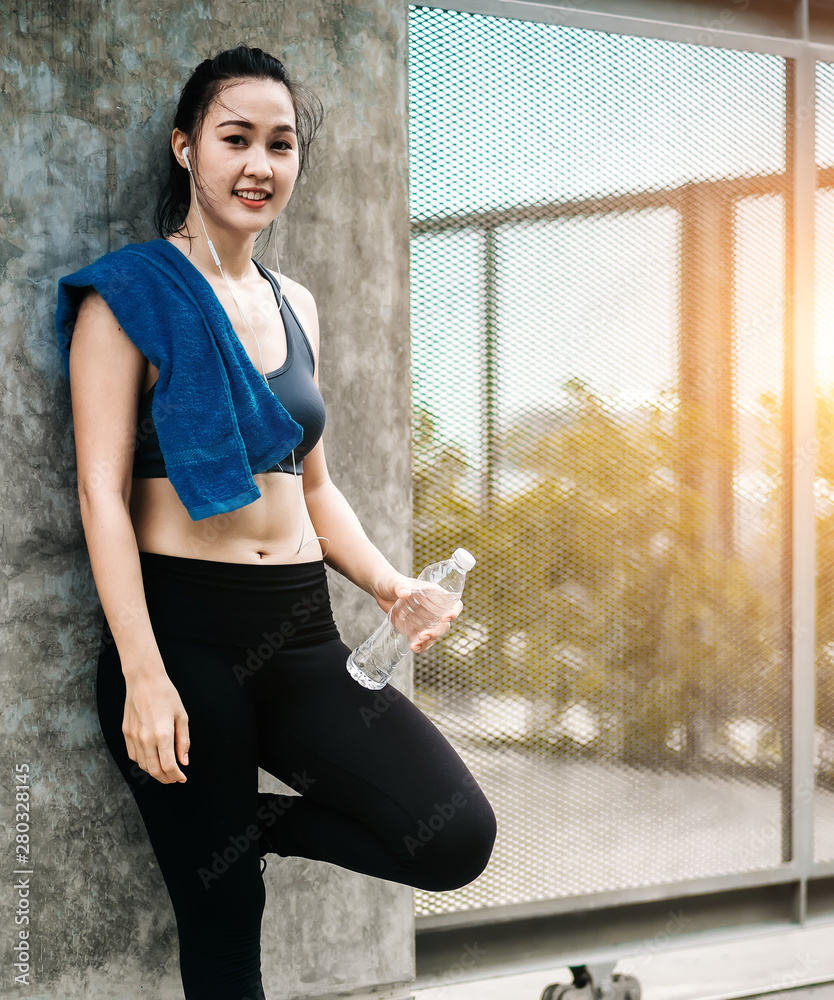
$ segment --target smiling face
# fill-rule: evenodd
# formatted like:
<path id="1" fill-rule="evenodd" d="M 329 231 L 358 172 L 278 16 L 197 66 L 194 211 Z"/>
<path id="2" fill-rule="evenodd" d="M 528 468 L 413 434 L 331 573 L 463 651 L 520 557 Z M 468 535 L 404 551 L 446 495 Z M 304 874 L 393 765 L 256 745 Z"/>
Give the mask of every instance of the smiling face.
<path id="1" fill-rule="evenodd" d="M 211 104 L 195 142 L 191 143 L 185 134 L 175 128 L 172 137 L 172 147 L 180 163 L 186 165 L 181 150 L 186 146 L 197 186 L 200 208 L 207 222 L 210 218 L 216 227 L 238 233 L 256 234 L 268 225 L 288 204 L 299 169 L 299 156 L 295 109 L 288 89 L 277 81 L 246 79 L 230 83 Z M 193 201 L 186 218 L 191 232 L 193 224 L 200 225 Z"/>

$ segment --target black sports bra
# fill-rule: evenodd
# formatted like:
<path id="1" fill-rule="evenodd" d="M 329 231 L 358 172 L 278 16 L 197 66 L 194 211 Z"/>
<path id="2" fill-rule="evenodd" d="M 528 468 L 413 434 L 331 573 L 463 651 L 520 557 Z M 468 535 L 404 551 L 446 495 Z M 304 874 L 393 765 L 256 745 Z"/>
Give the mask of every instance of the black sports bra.
<path id="1" fill-rule="evenodd" d="M 281 367 L 266 374 L 271 389 L 289 413 L 303 427 L 303 440 L 295 449 L 295 471 L 300 474 L 303 470 L 303 459 L 320 439 L 325 425 L 326 411 L 324 401 L 313 379 L 315 361 L 311 345 L 287 299 L 283 298 L 281 314 L 286 332 L 287 358 Z M 140 398 L 137 420 L 137 431 L 133 467 L 133 478 L 168 478 L 152 413 L 152 404 L 156 383 Z M 264 471 L 293 473 L 293 460 L 291 455 Z M 265 267 L 254 261 L 260 272 L 272 284 L 277 301 L 280 289 L 277 280 Z"/>

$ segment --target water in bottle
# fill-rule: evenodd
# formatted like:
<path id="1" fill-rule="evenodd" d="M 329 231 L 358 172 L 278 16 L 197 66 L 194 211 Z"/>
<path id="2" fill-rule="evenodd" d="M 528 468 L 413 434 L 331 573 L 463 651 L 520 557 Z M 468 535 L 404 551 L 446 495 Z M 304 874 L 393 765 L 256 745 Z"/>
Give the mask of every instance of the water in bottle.
<path id="1" fill-rule="evenodd" d="M 406 598 L 399 598 L 391 608 L 386 618 L 371 636 L 350 653 L 346 666 L 351 676 L 363 686 L 373 689 L 380 689 L 387 683 L 395 667 L 410 650 L 409 637 L 436 626 L 444 615 L 455 605 L 462 595 L 466 574 L 475 564 L 475 558 L 464 548 L 457 548 L 450 559 L 427 566 L 417 578 L 438 585 L 421 591 L 416 589 Z"/>

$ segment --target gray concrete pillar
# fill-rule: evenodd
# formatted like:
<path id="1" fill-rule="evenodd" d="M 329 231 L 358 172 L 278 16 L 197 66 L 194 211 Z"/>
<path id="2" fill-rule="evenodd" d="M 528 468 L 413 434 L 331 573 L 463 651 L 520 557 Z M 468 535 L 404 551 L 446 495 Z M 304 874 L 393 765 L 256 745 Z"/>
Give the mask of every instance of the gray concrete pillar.
<path id="1" fill-rule="evenodd" d="M 284 60 L 291 74 L 316 87 L 329 113 L 311 165 L 279 223 L 279 260 L 283 272 L 312 289 L 321 320 L 321 386 L 329 409 L 325 440 L 330 471 L 375 543 L 400 570 L 411 573 L 406 37 L 406 5 L 369 0 L 346 4 L 323 0 L 202 0 L 163 5 L 146 0 L 92 0 L 44 4 L 23 1 L 0 9 L 4 50 L 0 55 L 3 197 L 0 203 L 0 285 L 3 307 L 0 445 L 2 460 L 2 822 L 12 845 L 17 802 L 29 808 L 28 830 L 19 825 L 19 858 L 5 851 L 2 997 L 77 998 L 181 998 L 174 916 L 139 813 L 103 743 L 94 706 L 94 673 L 101 616 L 79 517 L 69 391 L 52 327 L 57 278 L 130 241 L 152 238 L 151 211 L 178 90 L 199 60 L 238 43 L 261 46 Z M 361 994 L 401 998 L 414 972 L 412 889 L 320 863 L 270 856 L 263 935 L 263 973 L 269 1000 Z M 328 569 L 337 623 L 350 646 L 363 639 L 382 617 L 371 597 Z M 14 962 L 28 946 L 28 985 L 14 984 Z M 410 676 L 401 668 L 400 688 L 410 694 Z M 262 772 L 262 789 L 279 785 Z"/>

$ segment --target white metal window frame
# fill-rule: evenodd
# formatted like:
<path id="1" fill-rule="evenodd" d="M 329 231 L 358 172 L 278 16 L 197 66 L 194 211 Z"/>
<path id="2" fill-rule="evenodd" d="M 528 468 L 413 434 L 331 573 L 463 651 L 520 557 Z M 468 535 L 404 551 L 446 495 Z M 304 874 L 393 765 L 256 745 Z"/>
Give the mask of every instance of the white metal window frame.
<path id="1" fill-rule="evenodd" d="M 792 500 L 792 782 L 793 860 L 771 869 L 564 898 L 418 917 L 416 927 L 429 938 L 451 931 L 538 918 L 554 919 L 637 904 L 657 904 L 699 896 L 772 887 L 775 896 L 786 890 L 782 916 L 770 911 L 766 918 L 769 928 L 781 922 L 792 926 L 814 922 L 814 914 L 829 920 L 834 908 L 818 903 L 809 914 L 808 887 L 810 880 L 834 881 L 834 861 L 814 862 L 815 599 L 815 548 L 814 463 L 801 459 L 816 436 L 814 349 L 814 237 L 816 175 L 815 152 L 815 78 L 817 61 L 834 62 L 834 45 L 810 40 L 810 0 L 797 0 L 793 13 L 793 35 L 739 30 L 749 0 L 728 0 L 722 8 L 705 6 L 702 21 L 687 24 L 648 17 L 651 3 L 618 2 L 618 13 L 590 9 L 591 4 L 551 3 L 522 0 L 450 0 L 444 3 L 422 3 L 418 6 L 539 22 L 707 46 L 778 55 L 794 62 L 792 102 L 796 110 L 794 128 L 793 234 L 788 234 L 788 253 L 792 248 L 796 293 L 792 303 L 793 353 L 787 360 L 793 371 L 792 443 L 793 467 Z M 728 920 L 740 930 L 745 918 Z M 688 14 L 692 17 L 695 4 L 685 4 Z M 441 962 L 442 946 L 435 957 Z"/>

